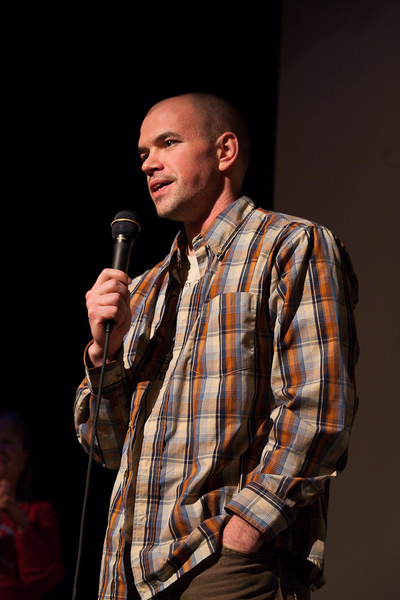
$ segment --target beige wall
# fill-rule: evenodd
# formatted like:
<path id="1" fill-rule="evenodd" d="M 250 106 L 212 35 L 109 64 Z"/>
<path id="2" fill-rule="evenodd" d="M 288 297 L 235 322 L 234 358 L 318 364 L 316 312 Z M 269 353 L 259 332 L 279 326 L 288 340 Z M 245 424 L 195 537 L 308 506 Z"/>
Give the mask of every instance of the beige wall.
<path id="1" fill-rule="evenodd" d="M 400 374 L 399 277 L 400 245 L 400 0 L 331 0 L 283 0 L 283 10 L 277 136 L 274 209 L 280 211 L 306 217 L 328 226 L 344 241 L 349 250 L 360 281 L 360 303 L 357 311 L 361 356 L 357 372 L 360 407 L 351 442 L 348 467 L 333 484 L 327 547 L 327 585 L 314 596 L 320 600 L 391 600 L 399 593 L 400 553 L 400 487 L 400 397 L 399 386 Z"/>

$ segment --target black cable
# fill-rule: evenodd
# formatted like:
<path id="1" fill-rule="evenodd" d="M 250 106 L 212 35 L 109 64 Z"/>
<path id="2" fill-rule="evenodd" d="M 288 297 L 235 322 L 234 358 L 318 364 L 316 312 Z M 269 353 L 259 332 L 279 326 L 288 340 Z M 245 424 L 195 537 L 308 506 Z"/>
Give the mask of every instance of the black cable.
<path id="1" fill-rule="evenodd" d="M 77 559 L 73 588 L 72 600 L 76 598 L 81 562 L 84 537 L 84 533 L 86 522 L 86 517 L 89 494 L 95 442 L 96 436 L 97 424 L 102 394 L 102 390 L 110 337 L 113 326 L 113 322 L 108 321 L 104 330 L 106 331 L 105 344 L 98 388 L 97 401 L 93 417 L 92 424 L 91 441 L 90 445 L 85 490 L 82 510 L 80 530 Z"/>

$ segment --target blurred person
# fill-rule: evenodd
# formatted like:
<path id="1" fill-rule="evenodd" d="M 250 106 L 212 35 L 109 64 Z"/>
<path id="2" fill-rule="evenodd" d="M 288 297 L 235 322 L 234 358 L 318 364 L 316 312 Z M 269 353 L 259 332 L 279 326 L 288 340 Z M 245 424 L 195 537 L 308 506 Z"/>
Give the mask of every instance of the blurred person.
<path id="1" fill-rule="evenodd" d="M 33 476 L 31 447 L 27 427 L 21 415 L 11 411 L 1 411 L 0 417 L 0 600 L 40 600 L 43 594 L 53 589 L 64 577 L 64 567 L 62 562 L 58 520 L 54 509 L 48 501 L 34 500 L 31 495 L 31 485 Z"/>

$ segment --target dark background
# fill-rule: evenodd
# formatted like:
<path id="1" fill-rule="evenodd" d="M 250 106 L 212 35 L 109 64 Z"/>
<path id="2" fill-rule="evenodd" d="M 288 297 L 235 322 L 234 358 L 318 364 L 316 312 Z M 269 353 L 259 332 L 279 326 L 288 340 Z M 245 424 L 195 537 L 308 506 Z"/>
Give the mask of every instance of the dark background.
<path id="1" fill-rule="evenodd" d="M 135 152 L 140 124 L 148 108 L 162 98 L 190 91 L 209 91 L 228 98 L 245 114 L 253 139 L 252 162 L 243 191 L 265 208 L 272 208 L 276 100 L 281 7 L 278 1 L 215 2 L 213 6 L 178 2 L 66 2 L 54 0 L 50 2 L 8 2 L 2 4 L 6 71 L 3 81 L 6 102 L 4 147 L 6 172 L 2 206 L 3 252 L 2 320 L 3 324 L 3 404 L 24 413 L 33 431 L 36 451 L 36 495 L 53 502 L 59 515 L 64 556 L 67 572 L 65 580 L 48 598 L 71 598 L 88 457 L 75 439 L 72 411 L 76 387 L 83 377 L 82 351 L 90 339 L 84 296 L 102 268 L 110 264 L 112 249 L 110 222 L 117 211 L 132 207 L 140 216 L 143 230 L 133 248 L 130 273 L 132 277 L 164 258 L 180 225 L 159 220 L 151 203 Z M 94 465 L 81 577 L 77 598 L 96 599 L 102 542 L 106 525 L 108 504 L 115 473 Z"/>

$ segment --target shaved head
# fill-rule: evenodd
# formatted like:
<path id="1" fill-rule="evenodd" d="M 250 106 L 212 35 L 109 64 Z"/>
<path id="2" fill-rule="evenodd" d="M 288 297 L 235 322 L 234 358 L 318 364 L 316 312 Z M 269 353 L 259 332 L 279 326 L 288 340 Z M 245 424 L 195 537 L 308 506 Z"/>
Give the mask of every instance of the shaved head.
<path id="1" fill-rule="evenodd" d="M 192 103 L 199 115 L 202 126 L 201 134 L 210 142 L 214 142 L 224 133 L 229 131 L 233 133 L 237 136 L 239 143 L 239 159 L 241 163 L 244 177 L 250 160 L 250 137 L 247 125 L 242 115 L 227 101 L 215 95 L 207 93 L 189 93 L 179 96 L 187 99 Z M 159 102 L 151 108 L 147 114 L 149 115 L 158 107 L 168 102 L 169 98 Z"/>

